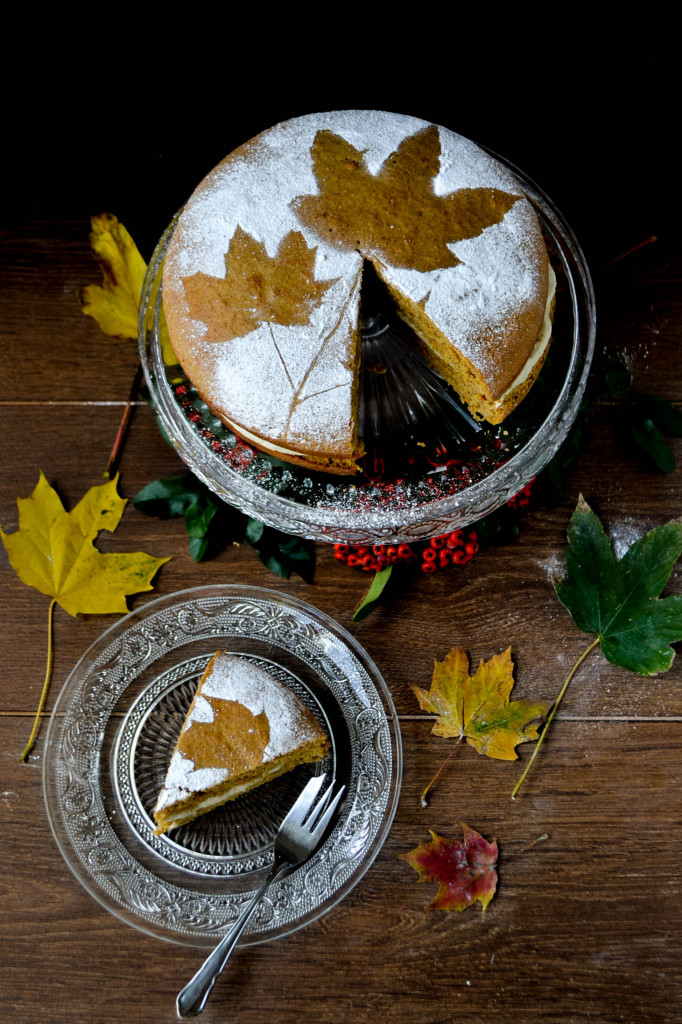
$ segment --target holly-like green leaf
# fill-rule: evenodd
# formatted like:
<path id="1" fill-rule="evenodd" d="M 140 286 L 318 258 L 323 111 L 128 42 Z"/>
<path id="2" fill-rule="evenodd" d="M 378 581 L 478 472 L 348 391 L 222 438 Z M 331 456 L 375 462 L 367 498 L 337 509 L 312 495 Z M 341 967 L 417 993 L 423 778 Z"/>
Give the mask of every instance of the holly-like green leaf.
<path id="1" fill-rule="evenodd" d="M 264 523 L 252 517 L 249 517 L 246 528 L 246 539 L 250 544 L 255 545 L 262 539 L 265 528 Z"/>
<path id="2" fill-rule="evenodd" d="M 616 357 L 609 359 L 605 369 L 605 378 L 608 389 L 612 397 L 623 401 L 623 406 L 619 411 L 620 419 L 626 424 L 625 437 L 649 466 L 667 474 L 675 469 L 675 459 L 671 449 L 665 440 L 665 436 L 682 436 L 682 412 L 666 399 L 653 395 L 629 392 L 631 378 L 628 368 Z"/>
<path id="3" fill-rule="evenodd" d="M 254 547 L 264 565 L 282 578 L 288 579 L 292 571 L 298 574 L 306 583 L 311 583 L 314 575 L 314 549 L 312 543 L 301 538 L 288 535 L 259 523 L 260 531 L 254 525 L 258 520 L 250 520 L 247 538 Z"/>
<path id="4" fill-rule="evenodd" d="M 166 518 L 182 515 L 189 538 L 189 553 L 197 561 L 201 561 L 216 554 L 230 542 L 240 542 L 244 539 L 247 517 L 221 500 L 191 473 L 172 478 L 159 478 L 140 490 L 134 498 L 134 507 L 145 514 Z"/>
<path id="5" fill-rule="evenodd" d="M 608 361 L 605 368 L 605 379 L 607 387 L 612 397 L 619 399 L 623 399 L 631 383 L 631 376 L 630 372 L 624 363 L 616 357 L 612 357 Z"/>
<path id="6" fill-rule="evenodd" d="M 353 621 L 360 621 L 366 617 L 372 612 L 379 601 L 390 578 L 392 573 L 393 565 L 391 564 L 376 572 L 369 587 L 354 612 L 353 617 Z"/>
<path id="7" fill-rule="evenodd" d="M 633 415 L 629 422 L 629 432 L 636 446 L 653 464 L 659 471 L 667 474 L 673 471 L 675 467 L 675 458 L 660 429 L 650 417 L 638 415 L 636 405 L 631 411 Z"/>
<path id="8" fill-rule="evenodd" d="M 200 490 L 204 486 L 191 474 L 187 473 L 181 476 L 166 479 L 160 478 L 152 482 L 140 490 L 133 499 L 134 507 L 145 514 L 166 518 L 184 514 L 187 508 L 195 501 Z"/>
<path id="9" fill-rule="evenodd" d="M 581 496 L 568 528 L 569 545 L 566 550 L 567 577 L 556 585 L 556 593 L 581 631 L 597 635 L 604 656 L 612 663 L 643 675 L 652 675 L 668 670 L 675 656 L 671 644 L 682 639 L 682 595 L 659 597 L 682 550 L 682 522 L 674 521 L 658 527 L 634 543 L 620 561 L 616 561 L 610 542 L 599 519 Z"/>
<path id="10" fill-rule="evenodd" d="M 678 437 L 682 436 L 682 412 L 666 399 L 657 396 L 645 394 L 639 395 L 633 397 L 642 410 L 643 414 L 651 418 L 665 435 Z"/>
<path id="11" fill-rule="evenodd" d="M 293 570 L 307 582 L 312 582 L 314 571 L 314 548 L 309 541 L 280 532 L 243 513 L 224 502 L 192 474 L 188 473 L 181 476 L 165 479 L 159 478 L 140 490 L 134 499 L 134 505 L 141 512 L 163 518 L 183 515 L 189 538 L 189 552 L 197 562 L 214 556 L 229 543 L 240 543 L 245 540 L 255 548 L 263 564 L 274 573 L 287 580 Z"/>

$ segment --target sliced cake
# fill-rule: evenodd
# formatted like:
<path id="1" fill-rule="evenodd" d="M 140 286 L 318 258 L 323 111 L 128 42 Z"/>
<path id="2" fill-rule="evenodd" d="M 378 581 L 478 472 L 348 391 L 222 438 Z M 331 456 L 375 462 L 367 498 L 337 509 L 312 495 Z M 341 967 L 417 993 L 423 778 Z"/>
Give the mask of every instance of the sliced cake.
<path id="1" fill-rule="evenodd" d="M 398 312 L 417 333 L 426 358 L 448 380 L 477 417 L 499 423 L 527 393 L 541 366 L 550 340 L 553 281 L 539 221 L 517 178 L 485 151 L 450 130 L 413 117 L 377 111 L 354 110 L 307 115 L 274 126 L 235 150 L 202 181 L 181 215 L 164 260 L 163 302 L 171 343 L 184 370 L 213 412 L 240 437 L 271 454 L 307 467 L 339 473 L 352 473 L 363 450 L 358 434 L 358 394 L 360 367 L 360 303 L 363 268 L 369 260 L 392 296 Z"/>
<path id="2" fill-rule="evenodd" d="M 223 652 L 217 652 L 206 667 L 181 730 L 154 813 L 157 834 L 163 834 L 301 764 L 321 760 L 329 750 L 329 739 L 315 717 L 292 690 L 261 668 L 246 659 Z"/>

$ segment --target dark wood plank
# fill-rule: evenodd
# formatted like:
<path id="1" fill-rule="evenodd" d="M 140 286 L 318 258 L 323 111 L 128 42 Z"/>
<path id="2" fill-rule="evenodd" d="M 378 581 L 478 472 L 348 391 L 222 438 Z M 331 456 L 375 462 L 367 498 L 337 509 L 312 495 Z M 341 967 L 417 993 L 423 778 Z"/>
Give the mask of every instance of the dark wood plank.
<path id="1" fill-rule="evenodd" d="M 22 223 L 0 234 L 0 273 L 4 279 L 0 306 L 0 326 L 5 354 L 2 397 L 4 402 L 107 401 L 126 401 L 139 359 L 136 340 L 110 338 L 102 332 L 94 320 L 80 312 L 80 291 L 87 284 L 101 284 L 101 272 L 89 249 L 89 221 L 85 218 L 79 221 Z"/>
<path id="2" fill-rule="evenodd" d="M 560 723 L 524 793 L 513 804 L 506 798 L 519 766 L 482 758 L 469 748 L 461 749 L 424 810 L 418 805 L 421 787 L 440 762 L 448 743 L 429 734 L 427 722 L 402 722 L 405 762 L 403 788 L 395 824 L 376 862 L 349 898 L 318 922 L 282 941 L 239 951 L 212 996 L 205 1020 L 251 1024 L 268 1019 L 290 1024 L 306 1017 L 322 1022 L 368 1021 L 388 1009 L 397 1024 L 427 1020 L 482 1020 L 489 1024 L 565 1024 L 565 1020 L 635 1021 L 648 1024 L 677 1021 L 682 987 L 679 952 L 682 918 L 677 864 L 682 825 L 677 790 L 680 730 L 679 723 Z M 0 739 L 6 760 L 3 786 L 5 895 L 0 911 L 6 943 L 6 980 L 1 998 L 6 1018 L 19 1022 L 173 1020 L 175 990 L 192 974 L 202 957 L 201 950 L 164 944 L 125 926 L 100 907 L 77 883 L 62 860 L 45 820 L 39 765 L 20 765 L 6 757 L 23 723 L 2 718 Z M 484 915 L 475 907 L 460 915 L 424 909 L 436 888 L 416 883 L 416 874 L 396 857 L 428 837 L 427 828 L 457 839 L 462 820 L 500 843 L 499 892 Z M 550 838 L 522 854 L 525 844 L 546 832 Z"/>
<path id="3" fill-rule="evenodd" d="M 250 584 L 285 591 L 320 608 L 356 635 L 385 676 L 401 714 L 419 712 L 408 684 L 429 685 L 434 658 L 442 658 L 453 645 L 465 646 L 475 664 L 511 644 L 516 661 L 519 694 L 552 700 L 571 666 L 589 640 L 577 631 L 554 595 L 552 575 L 562 570 L 566 527 L 579 492 L 584 492 L 622 547 L 677 512 L 670 502 L 679 487 L 680 468 L 671 477 L 645 470 L 621 449 L 610 408 L 604 407 L 593 415 L 587 447 L 569 477 L 567 498 L 560 507 L 536 509 L 529 515 L 518 543 L 484 550 L 464 569 L 454 568 L 427 578 L 418 572 L 364 622 L 352 623 L 352 613 L 367 583 L 366 575 L 336 562 L 329 547 L 317 545 L 318 569 L 313 587 L 294 577 L 284 582 L 263 567 L 250 545 L 230 546 L 215 559 L 198 565 L 189 557 L 184 526 L 180 520 L 163 521 L 141 515 L 129 506 L 115 535 L 101 534 L 101 546 L 107 550 L 143 550 L 160 557 L 174 556 L 156 577 L 155 596 L 214 582 Z M 42 466 L 70 509 L 88 488 L 99 481 L 117 425 L 117 412 L 109 407 L 93 417 L 92 408 L 51 408 L 0 410 L 0 433 L 6 468 L 0 476 L 0 521 L 6 531 L 16 528 L 16 497 L 31 494 Z M 35 707 L 43 680 L 48 599 L 19 582 L 1 548 L 0 574 L 11 613 L 0 621 L 0 640 L 5 651 L 5 671 L 0 679 L 0 708 L 28 711 Z M 569 693 L 562 713 L 583 716 L 682 716 L 681 661 L 659 679 L 640 678 L 611 666 L 598 653 L 584 666 Z M 153 415 L 146 405 L 137 408 L 121 465 L 121 492 L 129 498 L 154 477 L 183 471 L 184 465 L 157 432 Z M 76 661 L 114 618 L 89 616 L 75 621 L 58 609 L 55 618 L 55 666 L 49 707 Z M 682 578 L 676 573 L 668 592 L 680 592 Z M 130 600 L 130 607 L 137 607 L 153 595 L 140 595 Z M 604 463 L 618 469 L 604 473 Z M 682 441 L 675 442 L 682 458 Z"/>

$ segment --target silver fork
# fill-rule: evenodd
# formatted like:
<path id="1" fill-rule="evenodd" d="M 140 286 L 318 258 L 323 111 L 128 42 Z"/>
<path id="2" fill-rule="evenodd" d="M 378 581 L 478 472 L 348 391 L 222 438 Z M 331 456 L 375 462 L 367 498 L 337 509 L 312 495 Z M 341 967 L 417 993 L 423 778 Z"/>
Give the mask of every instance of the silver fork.
<path id="1" fill-rule="evenodd" d="M 298 866 L 313 853 L 324 833 L 344 791 L 343 785 L 332 799 L 334 780 L 322 795 L 318 797 L 326 777 L 324 773 L 310 779 L 279 828 L 274 845 L 274 861 L 270 872 L 228 933 L 177 997 L 176 1006 L 178 1015 L 182 1018 L 199 1015 L 203 1010 L 216 980 L 222 972 L 241 934 L 269 885 L 280 875 Z"/>

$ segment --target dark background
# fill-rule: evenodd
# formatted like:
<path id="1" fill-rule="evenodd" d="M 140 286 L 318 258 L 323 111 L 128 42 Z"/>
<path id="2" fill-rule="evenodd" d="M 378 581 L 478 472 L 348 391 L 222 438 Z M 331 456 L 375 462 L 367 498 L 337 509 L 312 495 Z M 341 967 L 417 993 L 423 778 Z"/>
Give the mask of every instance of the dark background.
<path id="1" fill-rule="evenodd" d="M 116 214 L 128 227 L 146 259 L 172 216 L 205 174 L 234 147 L 279 120 L 317 110 L 353 108 L 386 109 L 416 115 L 444 125 L 492 149 L 524 170 L 554 201 L 576 233 L 594 270 L 653 233 L 665 236 L 679 202 L 671 187 L 677 118 L 669 68 L 658 51 L 666 29 L 619 47 L 612 38 L 607 45 L 563 44 L 553 29 L 539 46 L 506 26 L 482 21 L 482 37 L 458 33 L 456 20 L 426 37 L 417 25 L 391 46 L 379 36 L 335 39 L 336 28 L 317 29 L 314 42 L 300 37 L 295 24 L 283 27 L 280 47 L 273 28 L 265 46 L 255 33 L 260 15 L 255 9 L 237 47 L 235 36 L 215 39 L 205 56 L 193 37 L 183 51 L 182 25 L 171 48 L 156 41 L 130 48 L 124 32 L 61 53 L 56 47 L 34 64 L 35 77 L 24 68 L 27 87 L 6 91 L 6 221 L 56 217 L 83 218 L 106 210 Z"/>

